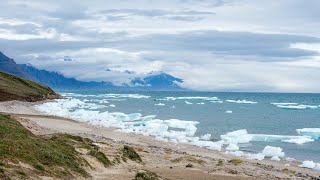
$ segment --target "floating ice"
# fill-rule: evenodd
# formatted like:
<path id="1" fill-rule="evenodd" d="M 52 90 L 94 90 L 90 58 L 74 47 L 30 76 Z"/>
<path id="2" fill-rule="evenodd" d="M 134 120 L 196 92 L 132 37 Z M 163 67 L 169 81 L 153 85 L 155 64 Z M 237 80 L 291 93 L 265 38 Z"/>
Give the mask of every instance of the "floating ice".
<path id="1" fill-rule="evenodd" d="M 203 105 L 206 103 L 202 102 L 201 102 L 196 104 Z"/>
<path id="2" fill-rule="evenodd" d="M 227 144 L 234 143 L 232 144 L 244 143 L 248 143 L 252 140 L 252 136 L 248 134 L 246 130 L 244 129 L 235 131 L 231 132 L 226 133 L 228 134 L 222 135 L 219 137 L 226 142 Z"/>
<path id="3" fill-rule="evenodd" d="M 165 104 L 161 103 L 157 103 L 159 104 L 155 104 L 155 106 L 165 106 Z"/>
<path id="4" fill-rule="evenodd" d="M 277 156 L 273 156 L 271 159 L 271 160 L 276 161 L 280 161 L 281 159 Z"/>
<path id="5" fill-rule="evenodd" d="M 117 107 L 113 104 L 110 104 L 109 107 Z"/>
<path id="6" fill-rule="evenodd" d="M 285 153 L 283 151 L 282 153 L 282 148 L 278 147 L 266 146 L 262 152 L 263 155 L 265 155 L 265 157 L 274 157 L 272 156 L 284 157 Z"/>
<path id="7" fill-rule="evenodd" d="M 298 105 L 298 103 L 291 103 L 287 102 L 289 103 L 284 102 L 282 103 L 271 103 L 269 104 L 276 105 Z"/>
<path id="8" fill-rule="evenodd" d="M 316 140 L 320 140 L 320 128 L 304 128 L 302 129 L 298 129 L 296 130 L 299 135 L 305 136 L 309 136 Z"/>
<path id="9" fill-rule="evenodd" d="M 223 140 L 227 143 L 226 144 L 232 143 L 236 144 L 241 143 L 248 143 L 252 141 L 257 142 L 275 142 L 279 141 L 283 142 L 292 143 L 301 144 L 314 141 L 309 137 L 305 136 L 298 136 L 278 135 L 258 134 L 248 134 L 246 130 L 244 129 L 235 131 L 231 132 L 226 133 L 228 134 L 222 135 L 220 136 L 222 140 Z"/>
<path id="10" fill-rule="evenodd" d="M 257 104 L 258 102 L 243 100 L 226 100 L 226 102 L 234 103 L 243 104 Z"/>
<path id="11" fill-rule="evenodd" d="M 223 101 L 221 100 L 214 100 L 209 102 L 213 103 L 223 103 Z"/>
<path id="12" fill-rule="evenodd" d="M 193 103 L 186 101 L 184 102 L 189 105 L 193 104 Z"/>
<path id="13" fill-rule="evenodd" d="M 228 111 L 225 111 L 225 113 L 230 114 L 234 112 L 230 110 L 226 110 Z"/>
<path id="14" fill-rule="evenodd" d="M 306 136 L 301 136 L 301 137 L 290 139 L 282 140 L 282 142 L 292 143 L 299 144 L 303 144 L 308 142 L 312 142 L 315 140 L 310 138 L 312 137 Z"/>
<path id="15" fill-rule="evenodd" d="M 206 140 L 207 141 L 211 139 L 211 134 L 206 134 L 200 137 L 201 140 Z"/>
<path id="16" fill-rule="evenodd" d="M 314 168 L 313 169 L 313 170 L 318 171 L 320 171 L 320 163 L 316 163 Z"/>
<path id="17" fill-rule="evenodd" d="M 313 161 L 302 161 L 304 162 L 300 165 L 298 166 L 301 167 L 312 169 L 316 166 L 316 162 L 315 164 Z"/>
<path id="18" fill-rule="evenodd" d="M 284 109 L 293 109 L 297 110 L 310 109 L 314 109 L 318 108 L 318 106 L 310 105 L 275 105 L 278 107 Z"/>
<path id="19" fill-rule="evenodd" d="M 166 97 L 162 99 L 157 99 L 155 100 L 162 101 L 168 101 L 172 100 L 170 101 L 179 100 L 201 100 L 210 101 L 214 101 L 221 100 L 217 97 L 206 97 L 197 96 L 193 97 Z"/>
<path id="20" fill-rule="evenodd" d="M 129 98 L 138 99 L 145 98 L 149 98 L 152 96 L 148 96 L 137 94 L 100 94 L 98 95 L 97 96 L 97 97 L 112 98 Z"/>
<path id="21" fill-rule="evenodd" d="M 229 144 L 226 148 L 227 151 L 238 151 L 239 149 L 239 147 L 235 144 Z"/>

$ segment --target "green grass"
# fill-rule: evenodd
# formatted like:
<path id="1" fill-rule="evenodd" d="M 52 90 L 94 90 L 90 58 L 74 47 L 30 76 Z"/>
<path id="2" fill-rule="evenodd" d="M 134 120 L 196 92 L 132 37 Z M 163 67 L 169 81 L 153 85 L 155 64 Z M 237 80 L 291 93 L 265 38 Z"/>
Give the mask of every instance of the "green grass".
<path id="1" fill-rule="evenodd" d="M 243 160 L 239 159 L 232 159 L 227 162 L 231 163 L 235 165 L 238 165 L 243 163 Z"/>
<path id="2" fill-rule="evenodd" d="M 44 96 L 51 95 L 56 95 L 54 91 L 48 87 L 37 83 L 26 79 L 20 78 L 16 76 L 0 72 L 0 90 L 1 96 L 0 101 L 3 100 L 3 101 L 10 100 L 21 100 L 34 101 L 41 100 L 45 99 Z"/>
<path id="3" fill-rule="evenodd" d="M 136 162 L 140 162 L 138 163 L 142 162 L 142 160 L 140 156 L 132 147 L 125 145 L 123 149 L 122 148 L 123 158 L 122 158 L 125 162 L 127 158 L 128 159 L 129 159 Z"/>
<path id="4" fill-rule="evenodd" d="M 89 154 L 90 155 L 94 157 L 106 167 L 108 167 L 112 165 L 111 161 L 105 156 L 105 154 L 97 150 L 94 149 L 90 151 Z"/>
<path id="5" fill-rule="evenodd" d="M 144 172 L 140 172 L 136 173 L 135 178 L 132 180 L 157 180 L 159 179 L 157 175 L 155 173 L 146 171 Z"/>
<path id="6" fill-rule="evenodd" d="M 18 122 L 7 115 L 0 115 L 0 178 L 5 172 L 9 162 L 17 164 L 21 162 L 28 164 L 34 167 L 38 173 L 42 173 L 49 176 L 68 178 L 72 178 L 74 173 L 84 177 L 89 177 L 89 174 L 85 171 L 84 167 L 90 166 L 87 161 L 84 160 L 76 150 L 76 147 L 85 148 L 89 150 L 91 155 L 106 166 L 112 165 L 108 159 L 103 153 L 98 151 L 96 147 L 91 140 L 75 136 L 64 134 L 59 134 L 55 135 L 50 138 L 47 138 L 36 136 L 24 127 Z"/>

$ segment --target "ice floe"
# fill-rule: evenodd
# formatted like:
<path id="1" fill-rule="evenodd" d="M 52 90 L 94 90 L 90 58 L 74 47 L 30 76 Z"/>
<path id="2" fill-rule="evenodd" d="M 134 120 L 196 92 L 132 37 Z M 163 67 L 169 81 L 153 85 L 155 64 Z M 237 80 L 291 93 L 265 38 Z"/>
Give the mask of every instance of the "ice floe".
<path id="1" fill-rule="evenodd" d="M 258 102 L 251 101 L 245 100 L 226 100 L 226 102 L 234 103 L 241 104 L 257 104 Z"/>
<path id="2" fill-rule="evenodd" d="M 305 105 L 301 104 L 299 105 L 275 105 L 278 107 L 284 109 L 291 109 L 296 110 L 311 109 L 316 109 L 319 107 L 315 105 Z"/>
<path id="3" fill-rule="evenodd" d="M 226 110 L 228 111 L 225 111 L 225 113 L 230 114 L 234 112 L 230 110 Z"/>
<path id="4" fill-rule="evenodd" d="M 311 137 L 307 136 L 296 136 L 282 135 L 278 135 L 258 134 L 248 134 L 247 130 L 243 129 L 242 130 L 232 131 L 234 132 L 229 132 L 224 135 L 220 135 L 221 139 L 228 143 L 232 143 L 236 144 L 241 143 L 248 143 L 252 141 L 259 142 L 274 142 L 278 141 L 290 143 L 303 144 L 305 143 L 314 141 Z"/>
<path id="5" fill-rule="evenodd" d="M 299 135 L 305 136 L 309 136 L 316 140 L 320 140 L 320 128 L 304 128 L 302 129 L 298 129 L 296 130 Z"/>

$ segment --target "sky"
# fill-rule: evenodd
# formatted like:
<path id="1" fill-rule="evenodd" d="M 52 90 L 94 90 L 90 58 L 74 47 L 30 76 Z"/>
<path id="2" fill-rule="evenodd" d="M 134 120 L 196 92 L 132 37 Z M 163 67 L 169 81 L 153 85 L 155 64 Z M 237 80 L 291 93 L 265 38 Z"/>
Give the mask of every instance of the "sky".
<path id="1" fill-rule="evenodd" d="M 117 85 L 130 82 L 130 78 L 144 76 L 151 72 L 157 72 L 162 71 L 184 80 L 181 86 L 187 88 L 204 91 L 289 92 L 320 92 L 320 21 L 319 0 L 185 0 L 93 0 L 87 1 L 71 0 L 67 1 L 63 0 L 0 0 L 0 51 L 12 58 L 18 63 L 28 63 L 38 68 L 53 71 L 58 71 L 66 76 L 85 81 L 110 81 Z"/>

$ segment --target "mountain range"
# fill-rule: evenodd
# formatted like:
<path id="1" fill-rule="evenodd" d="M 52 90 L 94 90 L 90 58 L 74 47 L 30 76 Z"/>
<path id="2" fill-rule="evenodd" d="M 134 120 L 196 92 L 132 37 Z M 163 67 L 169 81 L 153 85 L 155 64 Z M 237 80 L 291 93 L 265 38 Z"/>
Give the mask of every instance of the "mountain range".
<path id="1" fill-rule="evenodd" d="M 58 72 L 48 71 L 43 69 L 39 69 L 31 65 L 23 64 L 18 64 L 12 59 L 0 52 L 0 71 L 15 75 L 24 78 L 35 81 L 42 84 L 46 85 L 54 89 L 59 90 L 88 90 L 92 89 L 103 90 L 185 90 L 178 85 L 184 81 L 171 75 L 164 72 L 151 73 L 144 76 L 144 77 L 133 78 L 129 84 L 124 84 L 121 86 L 117 86 L 107 80 L 102 82 L 92 81 L 89 82 L 85 81 L 81 81 L 74 78 L 69 78 Z"/>

